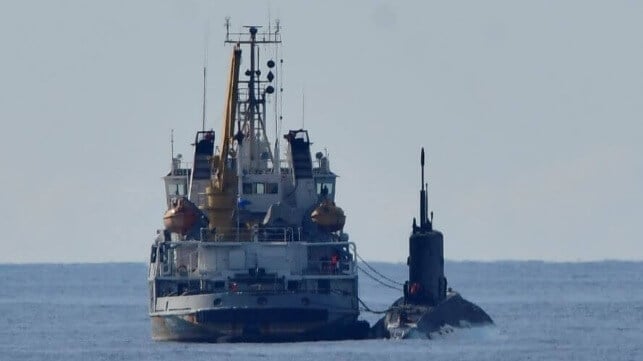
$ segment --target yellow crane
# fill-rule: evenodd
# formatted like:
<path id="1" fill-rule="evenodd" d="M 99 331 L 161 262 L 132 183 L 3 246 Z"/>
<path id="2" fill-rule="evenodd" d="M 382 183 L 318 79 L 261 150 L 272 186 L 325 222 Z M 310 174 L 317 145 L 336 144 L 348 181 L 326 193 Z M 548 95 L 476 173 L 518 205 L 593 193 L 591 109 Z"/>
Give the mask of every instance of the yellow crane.
<path id="1" fill-rule="evenodd" d="M 233 160 L 235 156 L 233 146 L 234 140 L 235 123 L 238 94 L 238 78 L 241 59 L 241 50 L 239 46 L 235 46 L 231 57 L 226 100 L 223 118 L 223 129 L 221 135 L 221 145 L 212 160 L 213 173 L 209 185 L 205 188 L 206 203 L 203 208 L 206 212 L 209 220 L 209 226 L 211 231 L 217 230 L 221 232 L 235 228 L 234 215 L 238 193 L 238 179 L 236 171 L 233 167 Z"/>

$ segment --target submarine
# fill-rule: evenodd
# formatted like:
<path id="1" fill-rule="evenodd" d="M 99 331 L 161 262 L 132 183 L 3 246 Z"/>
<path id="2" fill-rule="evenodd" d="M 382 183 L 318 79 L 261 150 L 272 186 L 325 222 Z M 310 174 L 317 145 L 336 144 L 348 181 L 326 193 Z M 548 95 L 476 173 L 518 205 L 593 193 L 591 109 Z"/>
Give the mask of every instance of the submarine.
<path id="1" fill-rule="evenodd" d="M 403 296 L 397 300 L 385 311 L 384 315 L 371 329 L 371 337 L 401 339 L 425 336 L 430 339 L 432 334 L 445 332 L 449 332 L 453 328 L 492 325 L 493 321 L 487 313 L 477 305 L 463 298 L 460 294 L 449 287 L 444 272 L 444 253 L 443 249 L 444 241 L 443 234 L 433 228 L 433 212 L 428 216 L 428 209 L 427 186 L 424 180 L 425 153 L 422 147 L 420 156 L 421 172 L 420 211 L 420 221 L 418 226 L 416 219 L 413 219 L 412 232 L 409 239 L 409 255 L 407 261 L 409 272 L 408 280 L 404 283 Z"/>

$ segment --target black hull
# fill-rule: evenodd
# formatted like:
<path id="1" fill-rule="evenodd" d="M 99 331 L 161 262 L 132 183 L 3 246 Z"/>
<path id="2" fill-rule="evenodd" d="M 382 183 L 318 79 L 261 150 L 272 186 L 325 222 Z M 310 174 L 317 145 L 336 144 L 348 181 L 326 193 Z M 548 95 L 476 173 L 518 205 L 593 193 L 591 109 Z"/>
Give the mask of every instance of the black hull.
<path id="1" fill-rule="evenodd" d="M 349 314 L 339 317 L 334 321 L 328 321 L 328 311 L 324 309 L 306 309 L 288 308 L 254 309 L 241 308 L 243 309 L 220 309 L 204 310 L 177 315 L 152 315 L 152 338 L 157 341 L 206 342 L 289 342 L 331 340 L 362 339 L 368 337 L 369 327 L 368 323 L 356 320 L 357 315 Z"/>
<path id="2" fill-rule="evenodd" d="M 371 338 L 407 338 L 413 335 L 424 335 L 429 338 L 431 333 L 440 331 L 443 326 L 447 325 L 453 327 L 464 327 L 492 325 L 493 321 L 489 315 L 477 305 L 465 299 L 456 292 L 450 292 L 444 301 L 433 307 L 425 305 L 405 303 L 402 297 L 391 305 L 389 310 L 371 329 Z M 407 313 L 408 322 L 400 321 L 402 312 Z"/>

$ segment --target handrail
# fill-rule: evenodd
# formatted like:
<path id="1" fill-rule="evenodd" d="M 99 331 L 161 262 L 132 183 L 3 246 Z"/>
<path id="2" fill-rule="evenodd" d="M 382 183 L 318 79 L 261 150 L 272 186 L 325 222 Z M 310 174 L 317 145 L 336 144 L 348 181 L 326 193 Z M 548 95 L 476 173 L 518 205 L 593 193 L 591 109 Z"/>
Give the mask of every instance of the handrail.
<path id="1" fill-rule="evenodd" d="M 222 247 L 239 246 L 253 242 L 252 240 L 243 241 L 209 242 L 194 240 L 182 240 L 178 241 L 169 241 L 161 242 L 172 248 L 179 247 L 195 246 L 208 247 Z M 316 242 L 294 241 L 292 242 L 276 241 L 271 242 L 268 241 L 264 242 L 258 242 L 268 245 L 282 245 L 290 243 L 296 244 L 308 247 L 337 247 L 346 246 L 350 247 L 351 251 L 350 253 L 354 254 L 356 248 L 355 243 L 351 241 L 341 242 Z"/>
<path id="2" fill-rule="evenodd" d="M 214 240 L 203 243 L 228 243 L 232 242 L 231 239 L 236 243 L 259 242 L 275 242 L 282 243 L 295 241 L 295 234 L 292 227 L 258 227 L 247 229 L 239 229 L 232 227 L 228 227 L 224 228 L 217 228 L 214 234 Z M 207 228 L 203 228 L 201 234 L 207 234 L 211 231 Z M 201 241 L 180 241 L 183 242 L 203 242 Z"/>
<path id="3" fill-rule="evenodd" d="M 298 242 L 294 243 L 284 242 L 258 242 L 253 246 L 267 247 L 295 245 L 313 249 L 324 247 L 329 250 L 316 251 L 314 260 L 303 258 L 301 263 L 295 263 L 295 268 L 284 267 L 278 267 L 280 274 L 290 277 L 314 278 L 318 277 L 325 278 L 343 278 L 356 276 L 357 272 L 356 257 L 356 248 L 354 242 L 330 242 L 318 243 Z M 228 268 L 204 272 L 201 266 L 199 256 L 200 250 L 211 247 L 232 248 L 242 247 L 248 243 L 232 242 L 171 241 L 158 243 L 156 262 L 157 271 L 154 278 L 188 280 L 202 280 L 213 279 L 213 276 L 226 276 Z"/>
<path id="4" fill-rule="evenodd" d="M 193 166 L 193 162 L 180 160 L 178 163 L 178 167 L 174 169 L 179 170 L 191 170 Z"/>

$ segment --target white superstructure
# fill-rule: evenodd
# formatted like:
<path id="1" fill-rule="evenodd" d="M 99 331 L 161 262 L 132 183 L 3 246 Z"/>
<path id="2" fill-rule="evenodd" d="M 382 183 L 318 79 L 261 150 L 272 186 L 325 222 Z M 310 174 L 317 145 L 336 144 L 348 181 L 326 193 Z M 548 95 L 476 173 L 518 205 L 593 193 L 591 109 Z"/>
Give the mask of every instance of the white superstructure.
<path id="1" fill-rule="evenodd" d="M 343 231 L 345 219 L 343 211 L 335 205 L 335 175 L 330 169 L 327 156 L 318 152 L 313 159 L 307 130 L 292 130 L 271 144 L 266 133 L 268 116 L 280 124 L 281 116 L 277 111 L 282 88 L 279 78 L 281 60 L 268 57 L 266 74 L 261 74 L 259 50 L 273 56 L 267 48 L 281 44 L 278 22 L 274 29 L 262 33 L 254 25 L 244 34 L 227 34 L 226 42 L 234 45 L 222 132 L 216 136 L 221 142 L 215 147 L 215 131 L 197 131 L 193 164 L 186 166 L 178 156 L 173 159 L 171 171 L 165 178 L 168 209 L 164 218 L 165 229 L 160 231 L 151 249 L 149 270 L 150 304 L 153 337 L 158 340 L 213 341 L 251 340 L 256 341 L 334 339 L 365 337 L 368 326 L 358 320 L 358 280 L 355 259 L 355 246 Z M 241 62 L 242 47 L 249 47 L 249 60 Z M 282 155 L 280 146 L 282 140 L 286 146 Z M 248 68 L 240 72 L 242 63 Z"/>

